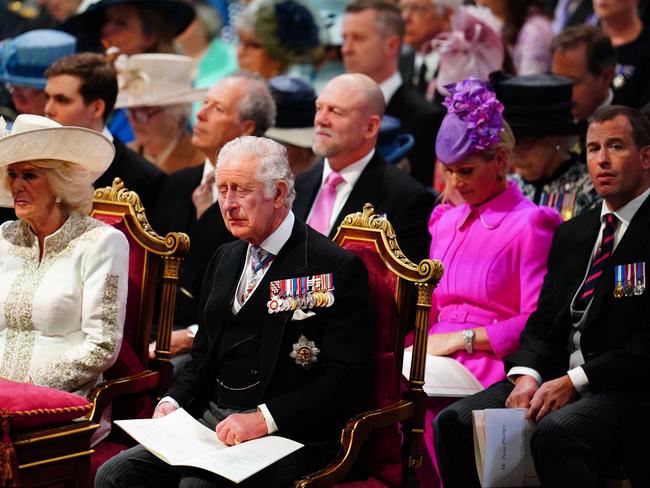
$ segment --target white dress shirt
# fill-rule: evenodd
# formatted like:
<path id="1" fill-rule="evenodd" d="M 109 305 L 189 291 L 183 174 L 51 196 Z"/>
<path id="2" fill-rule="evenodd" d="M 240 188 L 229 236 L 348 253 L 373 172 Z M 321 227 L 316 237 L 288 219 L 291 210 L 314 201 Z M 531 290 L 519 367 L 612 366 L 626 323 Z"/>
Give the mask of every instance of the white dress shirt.
<path id="1" fill-rule="evenodd" d="M 385 104 L 388 105 L 393 96 L 403 83 L 403 80 L 399 71 L 396 71 L 388 78 L 380 83 L 379 85 L 385 100 Z"/>

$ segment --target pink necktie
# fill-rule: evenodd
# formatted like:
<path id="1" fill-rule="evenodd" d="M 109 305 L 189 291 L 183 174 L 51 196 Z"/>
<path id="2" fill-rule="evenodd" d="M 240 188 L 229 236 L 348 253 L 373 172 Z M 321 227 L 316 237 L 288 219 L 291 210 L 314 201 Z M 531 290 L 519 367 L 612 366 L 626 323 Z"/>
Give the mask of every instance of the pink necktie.
<path id="1" fill-rule="evenodd" d="M 311 216 L 308 223 L 312 228 L 327 236 L 331 217 L 337 192 L 337 187 L 346 180 L 337 172 L 333 171 L 327 177 L 324 185 L 321 189 L 315 200 Z"/>

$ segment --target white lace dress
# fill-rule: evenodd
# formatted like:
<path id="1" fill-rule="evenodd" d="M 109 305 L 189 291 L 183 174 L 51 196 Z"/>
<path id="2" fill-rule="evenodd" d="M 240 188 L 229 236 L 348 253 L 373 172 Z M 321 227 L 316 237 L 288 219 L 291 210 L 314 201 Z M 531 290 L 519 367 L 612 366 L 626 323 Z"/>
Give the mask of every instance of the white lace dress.
<path id="1" fill-rule="evenodd" d="M 60 229 L 45 239 L 43 257 L 39 260 L 38 240 L 24 221 L 6 222 L 0 226 L 0 377 L 52 387 L 85 395 L 101 380 L 101 374 L 114 362 L 120 347 L 124 322 L 128 280 L 128 242 L 121 232 L 90 217 L 73 213 Z"/>

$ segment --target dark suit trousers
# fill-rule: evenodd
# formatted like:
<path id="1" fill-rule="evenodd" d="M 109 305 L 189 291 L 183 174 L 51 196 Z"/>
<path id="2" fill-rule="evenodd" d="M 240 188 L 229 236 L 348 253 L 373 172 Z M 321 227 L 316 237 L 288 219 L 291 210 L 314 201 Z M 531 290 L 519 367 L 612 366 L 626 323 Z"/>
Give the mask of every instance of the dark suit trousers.
<path id="1" fill-rule="evenodd" d="M 531 449 L 539 479 L 544 487 L 599 487 L 601 474 L 617 459 L 616 449 L 620 441 L 620 431 L 613 404 L 610 398 L 602 394 L 586 394 L 574 402 L 545 416 L 538 424 L 531 439 Z M 434 425 L 436 447 L 444 488 L 460 488 L 481 487 L 475 468 L 472 428 L 472 410 L 491 408 L 503 408 L 507 397 L 514 386 L 506 379 L 481 392 L 454 403 L 439 414 Z"/>
<path id="2" fill-rule="evenodd" d="M 303 475 L 320 469 L 324 463 L 322 456 L 317 454 L 317 450 L 306 446 L 273 464 L 238 484 L 205 470 L 194 468 L 169 465 L 152 454 L 140 444 L 116 455 L 99 468 L 95 481 L 95 488 L 144 488 L 148 487 L 163 488 L 189 488 L 232 487 L 245 488 L 270 487 L 285 488 L 291 486 L 296 479 Z M 220 408 L 212 402 L 199 421 L 211 429 L 228 416 L 242 411 Z"/>

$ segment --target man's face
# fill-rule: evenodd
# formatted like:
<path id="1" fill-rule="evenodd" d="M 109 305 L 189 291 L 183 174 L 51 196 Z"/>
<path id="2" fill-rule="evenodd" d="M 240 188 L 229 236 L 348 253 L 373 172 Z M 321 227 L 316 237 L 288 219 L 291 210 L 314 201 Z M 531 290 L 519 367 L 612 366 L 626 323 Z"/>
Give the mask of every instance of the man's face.
<path id="1" fill-rule="evenodd" d="M 78 0 L 37 0 L 39 4 L 44 5 L 51 17 L 59 22 L 63 21 L 69 17 L 75 14 L 81 2 Z"/>
<path id="2" fill-rule="evenodd" d="M 314 121 L 315 130 L 313 146 L 314 153 L 320 156 L 330 158 L 339 156 L 357 150 L 364 142 L 369 120 L 369 115 L 363 99 L 354 85 L 348 81 L 339 78 L 331 81 L 326 85 L 316 101 L 316 113 Z"/>
<path id="3" fill-rule="evenodd" d="M 263 184 L 257 180 L 256 173 L 257 161 L 253 158 L 245 158 L 237 161 L 224 161 L 219 164 L 216 171 L 216 184 L 218 192 L 218 200 L 223 219 L 228 230 L 236 237 L 252 244 L 258 245 L 271 234 L 277 214 L 282 206 L 284 197 L 278 194 L 274 197 L 266 197 Z"/>
<path id="4" fill-rule="evenodd" d="M 12 101 L 16 110 L 20 114 L 24 114 L 43 115 L 46 101 L 44 92 L 40 89 L 26 86 L 14 85 L 10 85 L 9 90 L 12 97 Z"/>
<path id="5" fill-rule="evenodd" d="M 627 13 L 632 10 L 637 10 L 638 6 L 639 0 L 593 0 L 593 6 L 596 16 L 601 19 L 606 19 L 619 16 Z"/>
<path id="6" fill-rule="evenodd" d="M 47 101 L 45 108 L 45 116 L 56 121 L 65 126 L 77 126 L 87 128 L 92 128 L 97 122 L 97 110 L 95 104 L 91 103 L 87 105 L 80 92 L 81 80 L 78 76 L 63 74 L 49 77 L 47 83 L 45 90 L 45 94 Z"/>
<path id="7" fill-rule="evenodd" d="M 404 42 L 410 45 L 415 49 L 419 49 L 423 43 L 431 39 L 438 34 L 445 31 L 449 28 L 448 21 L 443 15 L 440 15 L 440 11 L 434 0 L 400 0 L 399 3 L 402 10 L 402 17 L 405 23 L 405 29 Z"/>
<path id="8" fill-rule="evenodd" d="M 591 179 L 598 194 L 605 199 L 611 210 L 618 209 L 643 192 L 647 186 L 649 178 L 647 173 L 650 169 L 650 145 L 637 150 L 632 135 L 632 126 L 625 116 L 620 115 L 611 120 L 598 123 L 591 123 L 588 129 L 586 141 L 587 161 Z"/>
<path id="9" fill-rule="evenodd" d="M 586 44 L 582 43 L 575 47 L 564 50 L 558 50 L 553 54 L 551 70 L 553 74 L 573 79 L 572 98 L 574 105 L 572 111 L 574 119 L 588 119 L 607 98 L 611 79 L 605 71 L 599 75 L 595 75 L 588 70 L 586 58 Z"/>
<path id="10" fill-rule="evenodd" d="M 198 148 L 210 158 L 215 158 L 220 149 L 229 141 L 243 135 L 250 135 L 252 130 L 250 121 L 241 121 L 239 113 L 239 103 L 245 94 L 246 85 L 239 84 L 235 79 L 226 79 L 220 81 L 209 90 L 203 105 L 197 115 L 197 120 L 193 128 L 192 144 Z"/>
<path id="11" fill-rule="evenodd" d="M 384 69 L 384 62 L 392 57 L 396 57 L 396 53 L 391 51 L 389 37 L 385 37 L 376 24 L 376 12 L 372 9 L 367 9 L 360 12 L 346 13 L 343 22 L 343 37 L 342 54 L 346 72 L 351 73 L 360 73 L 365 74 L 379 82 L 383 81 L 380 74 Z"/>

